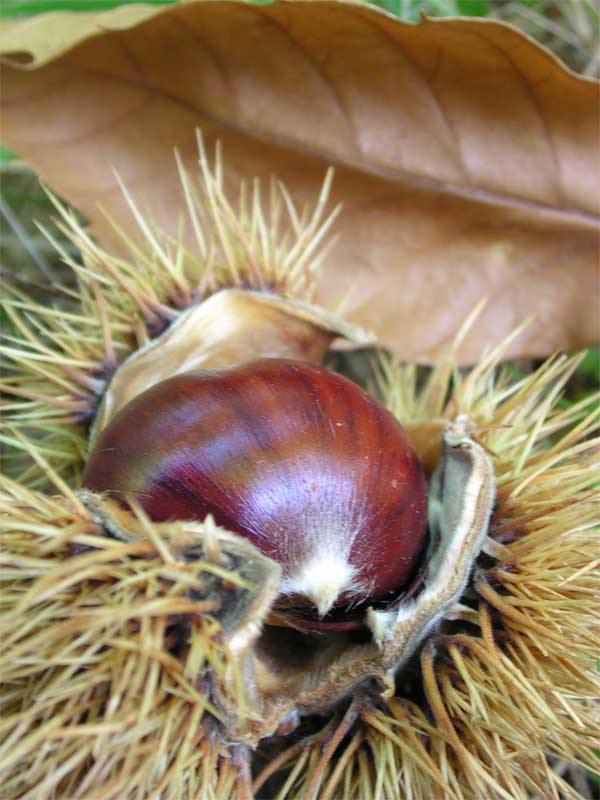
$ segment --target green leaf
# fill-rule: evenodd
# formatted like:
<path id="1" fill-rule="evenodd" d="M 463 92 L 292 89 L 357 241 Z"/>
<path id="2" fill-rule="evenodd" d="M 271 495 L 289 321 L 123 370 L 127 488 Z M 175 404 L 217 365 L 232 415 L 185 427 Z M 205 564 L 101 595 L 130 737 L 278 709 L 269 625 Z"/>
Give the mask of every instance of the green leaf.
<path id="1" fill-rule="evenodd" d="M 430 12 L 440 16 L 459 16 L 459 12 L 457 6 L 456 0 L 430 0 Z M 424 9 L 428 11 L 429 9 Z"/>
<path id="2" fill-rule="evenodd" d="M 600 347 L 592 347 L 587 352 L 578 369 L 596 381 L 600 381 Z"/>
<path id="3" fill-rule="evenodd" d="M 5 147 L 0 144 L 0 162 L 7 163 L 16 159 L 17 155 Z"/>
<path id="4" fill-rule="evenodd" d="M 600 773 L 596 772 L 589 772 L 589 776 L 592 781 L 598 785 L 600 785 Z M 594 753 L 600 762 L 600 750 L 594 750 Z M 600 671 L 600 661 L 596 661 L 598 671 Z"/>
<path id="5" fill-rule="evenodd" d="M 125 5 L 133 4 L 127 0 L 5 0 L 0 6 L 0 17 L 6 18 L 10 17 L 27 16 L 45 13 L 52 11 L 66 11 L 85 12 L 110 10 Z M 165 5 L 174 3 L 178 0 L 143 0 L 145 4 L 154 5 Z"/>
<path id="6" fill-rule="evenodd" d="M 407 22 L 418 22 L 419 18 L 419 12 L 421 5 L 419 0 L 371 0 L 372 4 L 375 5 Z"/>
<path id="7" fill-rule="evenodd" d="M 488 0 L 457 0 L 457 7 L 460 14 L 467 16 L 479 16 L 484 17 L 490 15 L 490 5 Z"/>

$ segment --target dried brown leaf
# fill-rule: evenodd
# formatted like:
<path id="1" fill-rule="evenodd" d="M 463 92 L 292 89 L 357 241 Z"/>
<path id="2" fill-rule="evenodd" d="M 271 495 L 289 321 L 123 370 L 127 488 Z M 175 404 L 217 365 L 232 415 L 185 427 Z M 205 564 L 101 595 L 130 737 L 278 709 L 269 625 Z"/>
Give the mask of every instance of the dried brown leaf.
<path id="1" fill-rule="evenodd" d="M 188 166 L 196 160 L 195 128 L 202 128 L 208 143 L 221 138 L 231 181 L 276 173 L 299 201 L 315 198 L 328 164 L 337 167 L 331 203 L 343 202 L 338 243 L 326 262 L 320 300 L 331 305 L 347 294 L 348 318 L 377 332 L 381 342 L 405 358 L 429 361 L 436 357 L 477 301 L 486 295 L 490 301 L 462 345 L 461 358 L 467 362 L 533 312 L 537 319 L 515 343 L 509 355 L 541 355 L 558 348 L 576 348 L 598 340 L 599 298 L 598 83 L 569 73 L 551 54 L 508 25 L 485 20 L 424 18 L 418 27 L 405 24 L 372 7 L 343 2 L 279 2 L 264 6 L 220 1 L 185 3 L 159 10 L 144 7 L 96 16 L 51 15 L 12 25 L 0 40 L 0 51 L 11 54 L 3 76 L 4 140 L 34 166 L 48 183 L 84 211 L 105 244 L 114 237 L 97 204 L 127 225 L 130 217 L 113 174 L 113 168 L 160 223 L 174 232 L 182 200 L 172 152 L 177 147 Z"/>

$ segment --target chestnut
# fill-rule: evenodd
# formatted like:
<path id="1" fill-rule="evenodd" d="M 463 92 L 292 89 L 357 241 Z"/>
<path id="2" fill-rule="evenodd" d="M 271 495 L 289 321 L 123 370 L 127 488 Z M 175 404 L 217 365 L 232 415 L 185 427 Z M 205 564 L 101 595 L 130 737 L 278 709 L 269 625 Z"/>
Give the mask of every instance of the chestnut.
<path id="1" fill-rule="evenodd" d="M 95 492 L 109 492 L 121 500 L 132 494 L 153 521 L 203 519 L 211 513 L 218 524 L 251 540 L 258 549 L 281 565 L 280 605 L 310 619 L 313 630 L 327 614 L 343 615 L 350 607 L 384 601 L 398 594 L 413 576 L 426 534 L 426 482 L 424 471 L 401 425 L 391 413 L 353 382 L 319 365 L 282 359 L 263 359 L 221 371 L 198 371 L 181 374 L 158 383 L 129 402 L 100 433 L 85 470 L 84 485 Z"/>

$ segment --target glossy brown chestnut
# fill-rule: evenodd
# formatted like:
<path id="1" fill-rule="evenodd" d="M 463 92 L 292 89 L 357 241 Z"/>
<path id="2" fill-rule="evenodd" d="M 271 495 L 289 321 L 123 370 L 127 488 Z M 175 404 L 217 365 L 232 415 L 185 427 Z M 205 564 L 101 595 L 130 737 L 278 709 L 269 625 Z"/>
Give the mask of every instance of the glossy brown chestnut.
<path id="1" fill-rule="evenodd" d="M 109 491 L 119 496 L 133 494 L 153 521 L 203 519 L 209 512 L 221 525 L 250 539 L 259 549 L 282 565 L 281 603 L 317 620 L 345 606 L 384 600 L 399 592 L 411 577 L 424 541 L 426 525 L 426 482 L 421 465 L 397 419 L 353 382 L 321 366 L 279 359 L 263 359 L 227 370 L 190 372 L 165 380 L 136 397 L 114 417 L 97 441 L 86 468 L 83 485 L 95 491 Z"/>

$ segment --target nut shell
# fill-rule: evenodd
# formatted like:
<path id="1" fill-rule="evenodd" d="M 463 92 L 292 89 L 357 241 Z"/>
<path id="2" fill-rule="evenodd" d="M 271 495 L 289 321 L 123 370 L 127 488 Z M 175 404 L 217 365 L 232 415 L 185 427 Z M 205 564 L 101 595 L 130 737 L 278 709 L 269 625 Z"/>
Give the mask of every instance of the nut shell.
<path id="1" fill-rule="evenodd" d="M 228 370 L 190 372 L 168 379 L 137 396 L 118 413 L 97 440 L 84 474 L 84 486 L 95 491 L 108 491 L 123 499 L 132 494 L 154 521 L 202 519 L 210 512 L 219 524 L 250 539 L 263 553 L 282 565 L 281 591 L 283 604 L 318 618 L 345 605 L 384 600 L 398 593 L 411 578 L 424 541 L 426 525 L 426 483 L 422 467 L 400 424 L 392 414 L 351 381 L 323 367 L 280 359 L 263 359 Z"/>

